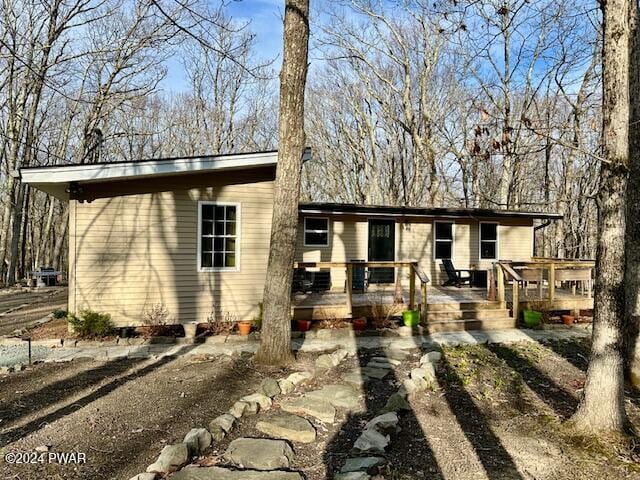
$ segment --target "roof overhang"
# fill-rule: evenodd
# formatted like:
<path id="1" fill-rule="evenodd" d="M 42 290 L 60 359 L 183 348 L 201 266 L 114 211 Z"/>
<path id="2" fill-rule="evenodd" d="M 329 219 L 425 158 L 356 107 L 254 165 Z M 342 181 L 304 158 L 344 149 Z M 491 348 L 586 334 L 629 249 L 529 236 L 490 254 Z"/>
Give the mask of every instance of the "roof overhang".
<path id="1" fill-rule="evenodd" d="M 47 167 L 32 167 L 24 168 L 19 171 L 22 182 L 62 200 L 68 200 L 71 189 L 84 184 L 98 183 L 152 177 L 183 175 L 198 173 L 217 172 L 272 166 L 276 166 L 278 155 L 277 151 L 260 152 L 194 157 L 186 157 L 78 165 L 62 165 Z M 311 154 L 310 149 L 306 149 L 302 161 L 308 160 Z"/>
<path id="2" fill-rule="evenodd" d="M 378 206 L 332 203 L 299 203 L 299 213 L 309 215 L 316 214 L 323 215 L 348 215 L 370 217 L 412 217 L 435 218 L 516 218 L 562 220 L 563 215 L 554 213 L 475 208 L 430 208 L 412 207 Z"/>

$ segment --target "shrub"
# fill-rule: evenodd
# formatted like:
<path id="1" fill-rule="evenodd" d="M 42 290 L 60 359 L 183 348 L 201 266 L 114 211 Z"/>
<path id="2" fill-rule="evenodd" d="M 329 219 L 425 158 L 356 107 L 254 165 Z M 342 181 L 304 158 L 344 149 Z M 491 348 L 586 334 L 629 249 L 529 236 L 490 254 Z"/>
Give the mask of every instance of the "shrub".
<path id="1" fill-rule="evenodd" d="M 230 335 L 234 329 L 236 322 L 235 316 L 228 311 L 224 316 L 214 307 L 207 318 L 207 330 L 213 335 Z"/>
<path id="2" fill-rule="evenodd" d="M 259 302 L 257 306 L 258 306 L 258 314 L 254 319 L 254 324 L 256 328 L 256 330 L 260 330 L 262 325 L 263 315 L 263 302 Z"/>
<path id="3" fill-rule="evenodd" d="M 72 327 L 75 333 L 82 337 L 102 337 L 110 335 L 114 332 L 114 326 L 109 314 L 91 311 L 92 310 L 84 309 L 86 310 L 81 310 L 79 316 L 74 314 L 69 314 L 68 319 L 69 323 Z"/>
<path id="4" fill-rule="evenodd" d="M 57 309 L 53 311 L 52 314 L 55 319 L 59 319 L 64 318 L 68 316 L 68 312 L 65 310 L 61 309 Z"/>
<path id="5" fill-rule="evenodd" d="M 170 321 L 170 315 L 168 310 L 164 304 L 154 304 L 151 308 L 144 311 L 143 314 L 143 322 L 147 329 L 147 333 L 152 336 L 157 336 L 162 334 L 169 330 L 165 327 Z"/>

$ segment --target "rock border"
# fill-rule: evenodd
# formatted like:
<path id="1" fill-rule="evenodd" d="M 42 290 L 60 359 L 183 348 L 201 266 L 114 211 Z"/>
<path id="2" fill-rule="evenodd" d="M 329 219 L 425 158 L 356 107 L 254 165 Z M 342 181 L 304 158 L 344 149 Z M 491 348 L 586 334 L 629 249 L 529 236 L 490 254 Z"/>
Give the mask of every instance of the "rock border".
<path id="1" fill-rule="evenodd" d="M 161 475 L 177 472 L 187 465 L 194 458 L 204 453 L 213 443 L 222 441 L 233 429 L 237 420 L 248 415 L 256 415 L 271 409 L 272 399 L 278 395 L 291 393 L 297 386 L 311 379 L 328 368 L 334 368 L 351 354 L 348 350 L 340 348 L 331 353 L 319 355 L 315 362 L 316 371 L 298 371 L 278 379 L 267 377 L 263 379 L 256 392 L 239 398 L 232 405 L 227 413 L 222 414 L 210 421 L 207 428 L 199 427 L 192 428 L 185 436 L 182 442 L 168 445 L 164 447 L 154 463 L 148 466 L 145 472 L 133 476 L 130 480 L 156 480 Z"/>
<path id="2" fill-rule="evenodd" d="M 333 480 L 370 480 L 372 474 L 376 474 L 379 467 L 386 465 L 387 461 L 384 455 L 395 434 L 400 431 L 399 422 L 399 415 L 401 411 L 411 409 L 407 399 L 409 395 L 437 387 L 436 368 L 443 356 L 440 347 L 429 344 L 422 347 L 423 352 L 427 351 L 421 357 L 417 366 L 411 370 L 410 379 L 405 379 L 399 389 L 388 397 L 385 407 L 366 423 L 361 434 L 355 441 L 350 455 L 345 461 L 339 471 L 334 472 Z M 393 363 L 390 359 L 387 363 L 391 369 Z"/>

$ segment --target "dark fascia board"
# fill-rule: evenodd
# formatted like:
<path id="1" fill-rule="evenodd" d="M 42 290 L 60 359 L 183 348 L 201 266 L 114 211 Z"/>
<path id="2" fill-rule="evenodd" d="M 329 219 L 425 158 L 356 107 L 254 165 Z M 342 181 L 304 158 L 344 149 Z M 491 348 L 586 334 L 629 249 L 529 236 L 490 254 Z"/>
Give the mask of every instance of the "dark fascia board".
<path id="1" fill-rule="evenodd" d="M 343 203 L 300 202 L 299 207 L 299 213 L 304 214 L 360 215 L 371 216 L 408 217 L 451 218 L 520 218 L 561 220 L 564 216 L 556 213 L 536 212 L 475 208 L 447 208 L 443 207 L 432 208 L 362 205 Z"/>

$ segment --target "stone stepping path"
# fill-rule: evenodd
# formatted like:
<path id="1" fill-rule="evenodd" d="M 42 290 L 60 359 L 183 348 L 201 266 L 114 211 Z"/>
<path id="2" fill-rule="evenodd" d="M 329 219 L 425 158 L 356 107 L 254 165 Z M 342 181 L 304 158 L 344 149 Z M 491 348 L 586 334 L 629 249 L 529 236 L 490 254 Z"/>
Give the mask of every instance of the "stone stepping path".
<path id="1" fill-rule="evenodd" d="M 189 468 L 183 469 L 171 477 L 174 480 L 303 480 L 302 475 L 297 472 L 275 471 L 234 470 L 226 468 L 214 466 L 215 467 Z"/>
<path id="2" fill-rule="evenodd" d="M 357 392 L 354 388 L 348 385 L 332 384 L 321 387 L 321 389 L 309 392 L 304 395 L 304 398 L 326 402 L 337 408 L 341 408 L 351 410 L 356 408 L 360 403 L 361 394 Z"/>
<path id="3" fill-rule="evenodd" d="M 293 442 L 308 443 L 314 442 L 316 438 L 316 431 L 312 424 L 305 418 L 295 415 L 287 413 L 277 413 L 261 419 L 256 423 L 256 429 L 275 438 L 288 440 Z"/>
<path id="4" fill-rule="evenodd" d="M 283 411 L 291 413 L 311 416 L 325 423 L 331 423 L 335 422 L 336 410 L 329 402 L 323 400 L 308 398 L 304 396 L 283 403 L 279 406 Z"/>
<path id="5" fill-rule="evenodd" d="M 410 378 L 405 380 L 399 390 L 391 395 L 387 400 L 385 407 L 372 419 L 365 425 L 361 434 L 354 443 L 351 452 L 352 457 L 347 459 L 339 472 L 334 475 L 334 480 L 369 480 L 372 474 L 378 473 L 378 468 L 386 464 L 386 460 L 383 456 L 391 441 L 393 435 L 400 431 L 398 414 L 402 411 L 412 409 L 407 399 L 409 394 L 425 390 L 436 382 L 435 371 L 435 365 L 441 360 L 441 351 L 429 351 L 419 360 L 419 366 L 411 370 Z M 384 357 L 373 357 L 365 368 L 373 368 L 387 371 L 400 364 L 405 357 L 397 356 L 402 358 Z M 354 372 L 349 375 L 350 380 L 354 378 Z"/>
<path id="6" fill-rule="evenodd" d="M 361 406 L 364 383 L 371 379 L 382 380 L 410 354 L 398 350 L 386 357 L 372 357 L 365 367 L 355 369 L 343 376 L 342 383 L 329 384 L 293 397 L 289 395 L 301 384 L 338 365 L 350 354 L 343 349 L 332 353 L 319 356 L 316 360 L 316 372 L 296 372 L 282 379 L 264 378 L 256 393 L 242 397 L 233 404 L 228 412 L 212 420 L 207 428 L 194 428 L 185 437 L 183 443 L 166 446 L 154 464 L 149 466 L 146 474 L 141 474 L 132 480 L 157 480 L 157 474 L 179 471 L 170 478 L 177 480 L 303 480 L 303 475 L 290 470 L 296 458 L 291 444 L 309 444 L 316 441 L 317 433 L 313 422 L 334 423 L 338 411 L 352 411 Z M 393 394 L 383 412 L 366 424 L 363 433 L 354 443 L 352 454 L 335 478 L 348 480 L 369 478 L 367 472 L 387 463 L 382 455 L 390 442 L 390 435 L 396 432 L 398 421 L 397 411 L 408 408 L 405 395 Z M 236 438 L 230 444 L 222 457 L 226 466 L 183 468 L 192 457 L 204 454 L 213 442 L 220 442 L 234 427 L 237 420 L 250 415 L 256 415 L 255 429 L 271 438 Z M 273 406 L 273 397 L 278 397 L 279 410 L 267 413 Z"/>
<path id="7" fill-rule="evenodd" d="M 288 469 L 291 465 L 294 459 L 294 453 L 289 443 L 283 440 L 247 438 L 239 438 L 231 442 L 224 455 L 225 460 L 241 468 L 247 468 L 257 470 L 269 470 Z"/>

